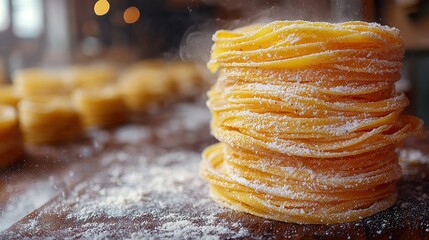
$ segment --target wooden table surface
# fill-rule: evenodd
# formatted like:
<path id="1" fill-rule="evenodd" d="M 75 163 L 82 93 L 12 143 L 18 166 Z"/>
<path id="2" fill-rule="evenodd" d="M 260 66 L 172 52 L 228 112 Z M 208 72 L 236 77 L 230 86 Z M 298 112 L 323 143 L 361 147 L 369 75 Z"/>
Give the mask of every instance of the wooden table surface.
<path id="1" fill-rule="evenodd" d="M 112 129 L 88 131 L 81 139 L 64 144 L 37 146 L 29 146 L 25 157 L 13 167 L 0 172 L 0 239 L 31 238 L 82 238 L 86 239 L 109 238 L 153 239 L 167 238 L 182 239 L 218 238 L 278 239 L 429 239 L 429 130 L 423 139 L 409 139 L 400 151 L 404 175 L 399 184 L 399 199 L 395 206 L 374 216 L 352 223 L 325 225 L 302 225 L 272 221 L 220 207 L 209 198 L 207 184 L 197 176 L 202 148 L 216 141 L 209 134 L 210 115 L 202 101 L 192 103 L 181 103 L 167 108 L 157 115 L 135 117 L 133 123 Z"/>

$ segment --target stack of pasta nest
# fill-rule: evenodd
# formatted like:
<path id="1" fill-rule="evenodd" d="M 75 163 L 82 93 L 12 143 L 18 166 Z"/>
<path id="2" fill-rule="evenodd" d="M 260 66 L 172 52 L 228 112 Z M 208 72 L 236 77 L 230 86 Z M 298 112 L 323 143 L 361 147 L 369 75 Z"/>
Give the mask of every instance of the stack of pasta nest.
<path id="1" fill-rule="evenodd" d="M 22 155 L 23 151 L 23 147 L 22 138 L 21 134 L 19 130 L 18 119 L 15 109 L 11 106 L 5 105 L 0 105 L 0 168 L 4 167 L 12 163 L 16 160 Z"/>
<path id="2" fill-rule="evenodd" d="M 372 23 L 350 22 L 336 24 L 299 21 L 278 21 L 263 25 L 254 25 L 230 31 L 221 30 L 215 33 L 209 69 L 214 72 L 220 68 L 218 80 L 209 92 L 208 104 L 213 116 L 211 126 L 212 133 L 220 142 L 209 147 L 204 151 L 200 175 L 210 183 L 210 191 L 212 198 L 224 205 L 236 210 L 275 220 L 299 223 L 333 223 L 354 221 L 374 214 L 392 206 L 397 198 L 396 185 L 401 173 L 395 148 L 407 135 L 421 133 L 423 122 L 412 116 L 401 115 L 401 111 L 409 104 L 406 95 L 395 91 L 395 82 L 399 79 L 404 47 L 397 29 Z"/>
<path id="3" fill-rule="evenodd" d="M 61 78 L 57 73 L 39 68 L 33 68 L 16 72 L 13 77 L 13 86 L 20 99 L 17 105 L 20 127 L 24 137 L 24 141 L 31 144 L 52 143 L 73 139 L 80 135 L 81 131 L 80 119 L 69 98 L 72 88 L 72 83 Z"/>
<path id="4" fill-rule="evenodd" d="M 203 79 L 195 64 L 188 62 L 178 61 L 145 60 L 136 63 L 129 67 L 127 71 L 119 78 L 119 88 L 121 93 L 128 108 L 134 112 L 147 112 L 157 108 L 161 105 L 182 99 L 194 96 L 198 93 L 203 86 Z"/>
<path id="5" fill-rule="evenodd" d="M 21 130 L 22 130 L 26 142 L 34 144 L 49 143 L 53 143 L 73 139 L 80 135 L 81 129 L 80 119 L 69 98 L 65 96 L 33 96 L 24 98 L 18 105 L 18 110 Z"/>
<path id="6" fill-rule="evenodd" d="M 126 122 L 128 117 L 128 111 L 117 87 L 113 86 L 107 86 L 101 88 L 79 89 L 73 92 L 72 98 L 74 105 L 81 116 L 84 125 L 88 127 L 95 126 L 101 126 L 105 127 L 117 125 Z"/>
<path id="7" fill-rule="evenodd" d="M 194 64 L 187 62 L 156 60 L 146 60 L 134 64 L 121 73 L 117 67 L 109 64 L 78 65 L 61 69 L 30 68 L 17 71 L 13 76 L 13 85 L 0 85 L 0 153 L 5 153 L 0 156 L 0 168 L 18 157 L 18 152 L 23 153 L 23 142 L 30 144 L 51 144 L 71 140 L 79 137 L 86 128 L 114 126 L 128 122 L 130 112 L 146 112 L 149 105 L 167 100 L 174 101 L 194 95 L 199 92 L 202 80 Z"/>

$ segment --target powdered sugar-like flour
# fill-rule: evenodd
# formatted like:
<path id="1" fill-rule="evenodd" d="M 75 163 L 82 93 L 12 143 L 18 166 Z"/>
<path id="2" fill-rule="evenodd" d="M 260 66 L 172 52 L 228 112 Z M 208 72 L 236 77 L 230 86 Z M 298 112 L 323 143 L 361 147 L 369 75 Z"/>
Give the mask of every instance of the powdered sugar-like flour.
<path id="1" fill-rule="evenodd" d="M 78 184 L 52 204 L 45 208 L 28 223 L 19 226 L 18 231 L 39 231 L 46 228 L 46 223 L 42 220 L 48 216 L 55 219 L 59 222 L 73 223 L 65 228 L 60 228 L 57 233 L 51 231 L 40 236 L 64 236 L 90 238 L 100 238 L 118 236 L 135 239 L 186 238 L 217 238 L 222 236 L 245 236 L 247 230 L 238 224 L 231 224 L 222 219 L 217 217 L 220 213 L 231 211 L 218 206 L 210 200 L 206 191 L 195 191 L 195 189 L 204 189 L 204 183 L 197 175 L 200 155 L 193 151 L 185 150 L 170 151 L 153 149 L 134 149 L 122 154 L 127 154 L 127 162 L 114 161 L 101 172 L 89 179 Z M 107 159 L 116 157 L 118 153 L 108 153 L 101 158 Z M 193 202 L 192 209 L 189 209 L 189 202 Z"/>

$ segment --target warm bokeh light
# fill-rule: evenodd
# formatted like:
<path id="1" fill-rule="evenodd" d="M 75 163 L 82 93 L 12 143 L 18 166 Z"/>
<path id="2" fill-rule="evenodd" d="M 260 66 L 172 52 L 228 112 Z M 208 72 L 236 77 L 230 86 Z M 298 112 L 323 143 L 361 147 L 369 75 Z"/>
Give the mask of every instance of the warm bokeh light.
<path id="1" fill-rule="evenodd" d="M 100 16 L 104 15 L 109 11 L 110 7 L 110 5 L 108 1 L 106 0 L 99 0 L 95 3 L 94 7 L 94 11 L 96 15 Z"/>
<path id="2" fill-rule="evenodd" d="M 130 7 L 125 10 L 123 16 L 125 22 L 129 24 L 135 23 L 140 17 L 140 13 L 139 9 L 133 6 L 134 7 Z"/>

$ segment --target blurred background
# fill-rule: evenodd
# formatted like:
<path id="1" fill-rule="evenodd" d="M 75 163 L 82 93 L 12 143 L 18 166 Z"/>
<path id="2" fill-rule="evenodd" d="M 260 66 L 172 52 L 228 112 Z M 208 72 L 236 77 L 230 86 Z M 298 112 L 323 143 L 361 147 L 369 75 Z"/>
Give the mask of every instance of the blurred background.
<path id="1" fill-rule="evenodd" d="M 0 82 L 11 82 L 11 77 L 16 70 L 32 67 L 54 68 L 96 62 L 104 62 L 118 66 L 125 66 L 142 59 L 182 59 L 194 61 L 204 64 L 208 59 L 211 43 L 211 35 L 216 29 L 236 27 L 258 21 L 269 21 L 277 19 L 295 19 L 337 22 L 351 20 L 361 20 L 378 22 L 399 28 L 402 32 L 406 46 L 406 51 L 402 79 L 397 86 L 407 92 L 412 104 L 406 111 L 415 114 L 429 123 L 429 0 L 386 0 L 382 1 L 370 0 L 330 0 L 310 1 L 273 0 L 259 1 L 231 0 L 222 1 L 210 0 L 0 0 Z"/>

